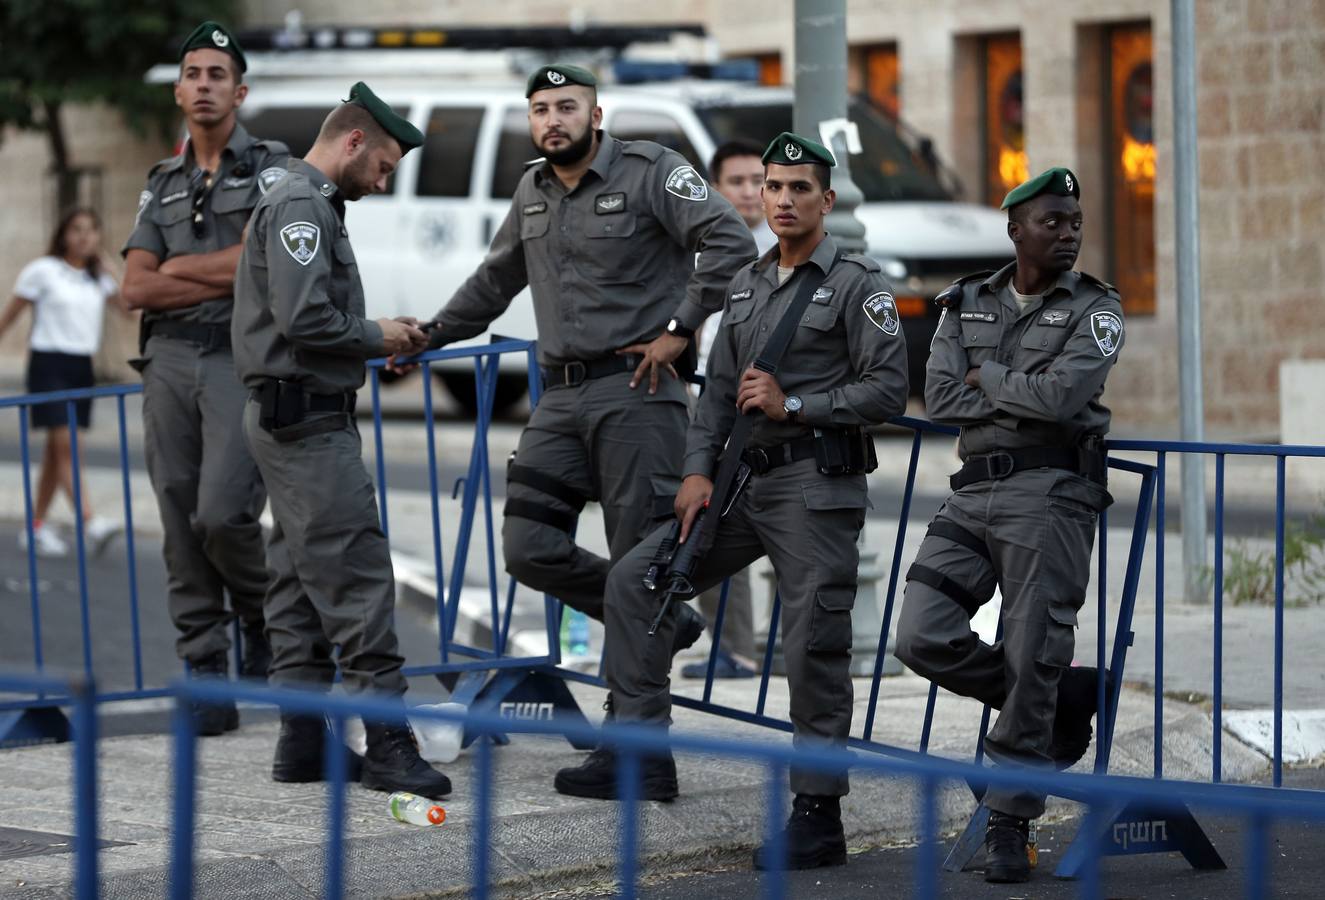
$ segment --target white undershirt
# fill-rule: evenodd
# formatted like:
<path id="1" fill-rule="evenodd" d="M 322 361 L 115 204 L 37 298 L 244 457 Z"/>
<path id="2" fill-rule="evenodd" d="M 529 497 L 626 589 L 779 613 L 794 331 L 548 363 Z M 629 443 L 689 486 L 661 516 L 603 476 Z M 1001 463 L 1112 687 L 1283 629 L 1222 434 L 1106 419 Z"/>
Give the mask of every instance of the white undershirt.
<path id="1" fill-rule="evenodd" d="M 14 293 L 33 304 L 34 321 L 29 344 L 33 350 L 89 356 L 96 354 L 100 343 L 105 301 L 119 290 L 115 280 L 105 273 L 95 278 L 87 271 L 72 266 L 62 258 L 44 255 L 23 268 L 15 284 Z"/>
<path id="2" fill-rule="evenodd" d="M 1038 294 L 1027 295 L 1019 293 L 1009 281 L 1008 287 L 1021 312 L 1024 313 L 1030 305 L 1036 301 L 1041 299 L 1042 295 Z"/>
<path id="3" fill-rule="evenodd" d="M 793 274 L 795 270 L 795 267 L 784 267 L 780 265 L 777 268 L 777 274 L 779 286 L 785 284 Z"/>

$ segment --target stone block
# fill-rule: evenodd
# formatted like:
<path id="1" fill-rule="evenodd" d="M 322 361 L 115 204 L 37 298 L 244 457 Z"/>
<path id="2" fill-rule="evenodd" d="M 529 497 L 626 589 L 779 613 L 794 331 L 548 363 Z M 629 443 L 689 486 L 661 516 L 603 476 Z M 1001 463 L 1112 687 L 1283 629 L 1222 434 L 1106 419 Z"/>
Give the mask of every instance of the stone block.
<path id="1" fill-rule="evenodd" d="M 1325 444 L 1325 393 L 1320 390 L 1321 383 L 1325 381 L 1325 359 L 1295 359 L 1279 362 L 1279 418 L 1280 439 L 1282 443 L 1318 445 Z"/>

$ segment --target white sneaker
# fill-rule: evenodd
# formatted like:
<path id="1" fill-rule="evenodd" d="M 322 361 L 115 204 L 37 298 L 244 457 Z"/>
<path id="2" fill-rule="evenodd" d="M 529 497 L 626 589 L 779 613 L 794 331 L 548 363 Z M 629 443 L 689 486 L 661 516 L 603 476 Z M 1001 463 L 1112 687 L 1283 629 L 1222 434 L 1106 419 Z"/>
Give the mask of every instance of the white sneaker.
<path id="1" fill-rule="evenodd" d="M 123 524 L 100 516 L 95 516 L 85 522 L 84 529 L 85 546 L 92 557 L 100 557 L 111 540 L 123 531 Z"/>
<path id="2" fill-rule="evenodd" d="M 40 557 L 53 558 L 66 557 L 69 551 L 68 545 L 60 537 L 54 526 L 48 523 L 44 523 L 33 529 L 33 538 L 36 555 Z M 28 548 L 27 528 L 19 531 L 18 541 L 19 549 L 25 552 Z"/>

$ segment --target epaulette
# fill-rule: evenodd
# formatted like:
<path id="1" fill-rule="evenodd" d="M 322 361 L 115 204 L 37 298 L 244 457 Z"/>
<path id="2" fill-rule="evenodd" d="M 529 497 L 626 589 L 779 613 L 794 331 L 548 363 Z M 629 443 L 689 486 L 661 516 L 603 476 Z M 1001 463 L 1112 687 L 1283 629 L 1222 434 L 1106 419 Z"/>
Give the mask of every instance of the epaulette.
<path id="1" fill-rule="evenodd" d="M 654 142 L 640 140 L 642 141 L 623 141 L 622 152 L 624 153 L 643 157 L 651 161 L 656 161 L 666 152 L 666 148 Z"/>
<path id="2" fill-rule="evenodd" d="M 1090 284 L 1116 296 L 1120 296 L 1116 287 L 1085 272 L 1078 272 L 1083 280 Z"/>
<path id="3" fill-rule="evenodd" d="M 175 163 L 180 158 L 176 155 L 171 157 L 160 160 L 153 164 L 149 170 L 148 177 L 150 178 L 162 169 Z"/>
<path id="4" fill-rule="evenodd" d="M 933 302 L 941 308 L 950 308 L 960 304 L 964 286 L 973 281 L 986 279 L 994 274 L 994 270 L 986 270 L 964 275 L 935 296 Z"/>
<path id="5" fill-rule="evenodd" d="M 868 272 L 880 272 L 881 268 L 878 262 L 868 255 L 855 253 L 847 253 L 842 256 L 843 261 L 855 263 L 863 268 Z"/>
<path id="6" fill-rule="evenodd" d="M 290 149 L 288 145 L 281 141 L 269 139 L 258 139 L 254 141 L 254 145 L 261 148 L 268 153 L 272 155 L 290 155 Z"/>

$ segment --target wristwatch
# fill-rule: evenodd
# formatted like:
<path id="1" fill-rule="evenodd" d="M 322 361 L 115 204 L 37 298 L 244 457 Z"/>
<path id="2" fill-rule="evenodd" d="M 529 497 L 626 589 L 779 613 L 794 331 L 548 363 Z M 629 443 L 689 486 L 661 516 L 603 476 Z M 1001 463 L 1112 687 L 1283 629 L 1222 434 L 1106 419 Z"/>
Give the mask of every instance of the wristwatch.
<path id="1" fill-rule="evenodd" d="M 679 319 L 674 317 L 667 323 L 666 330 L 669 334 L 688 339 L 694 337 L 695 330 L 684 326 Z"/>
<path id="2" fill-rule="evenodd" d="M 783 404 L 783 408 L 787 415 L 789 421 L 794 423 L 798 421 L 803 405 L 802 399 L 796 395 L 787 395 L 784 400 Z"/>

